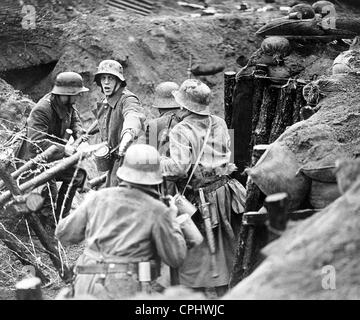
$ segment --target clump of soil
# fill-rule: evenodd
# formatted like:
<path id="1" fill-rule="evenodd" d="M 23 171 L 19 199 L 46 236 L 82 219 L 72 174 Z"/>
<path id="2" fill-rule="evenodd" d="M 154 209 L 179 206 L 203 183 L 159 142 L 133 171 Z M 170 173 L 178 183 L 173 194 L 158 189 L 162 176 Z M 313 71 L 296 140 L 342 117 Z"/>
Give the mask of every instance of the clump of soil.
<path id="1" fill-rule="evenodd" d="M 345 74 L 332 76 L 328 81 L 337 84 L 337 88 L 327 94 L 318 104 L 319 111 L 308 119 L 300 122 L 292 126 L 279 137 L 277 141 L 283 143 L 291 149 L 300 163 L 305 164 L 310 167 L 319 167 L 327 165 L 333 165 L 338 158 L 354 158 L 360 156 L 360 130 L 359 126 L 360 116 L 358 101 L 358 91 L 360 88 L 360 79 L 358 75 Z"/>
<path id="2" fill-rule="evenodd" d="M 0 158 L 11 158 L 12 153 L 17 144 L 16 142 L 12 142 L 15 137 L 15 133 L 20 131 L 24 126 L 26 122 L 26 119 L 30 112 L 32 107 L 35 105 L 33 101 L 19 91 L 15 90 L 11 86 L 1 79 L 0 80 L 0 154 Z"/>

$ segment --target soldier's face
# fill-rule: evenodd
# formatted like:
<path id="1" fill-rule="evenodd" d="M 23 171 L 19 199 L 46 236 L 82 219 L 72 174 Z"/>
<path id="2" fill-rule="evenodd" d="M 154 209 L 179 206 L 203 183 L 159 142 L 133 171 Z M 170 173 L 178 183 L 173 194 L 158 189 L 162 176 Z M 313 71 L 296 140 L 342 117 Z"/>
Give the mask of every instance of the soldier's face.
<path id="1" fill-rule="evenodd" d="M 102 76 L 101 74 L 100 80 L 103 91 L 106 96 L 111 96 L 118 88 L 118 81 L 116 77 L 112 75 L 108 74 L 103 74 Z"/>
<path id="2" fill-rule="evenodd" d="M 65 95 L 60 95 L 59 98 L 60 96 L 60 101 L 65 105 L 71 105 L 75 103 L 77 101 L 78 95 L 73 96 Z"/>

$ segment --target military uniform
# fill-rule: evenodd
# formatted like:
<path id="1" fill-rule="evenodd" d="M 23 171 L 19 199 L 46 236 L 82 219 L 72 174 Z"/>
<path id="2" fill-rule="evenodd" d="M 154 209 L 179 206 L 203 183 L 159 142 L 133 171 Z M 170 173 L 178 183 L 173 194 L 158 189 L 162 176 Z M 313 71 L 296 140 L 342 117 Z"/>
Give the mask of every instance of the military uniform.
<path id="1" fill-rule="evenodd" d="M 32 110 L 27 120 L 27 140 L 24 140 L 15 155 L 18 158 L 26 161 L 33 158 L 38 154 L 50 147 L 55 142 L 59 145 L 59 151 L 53 157 L 48 160 L 49 162 L 61 159 L 65 156 L 64 149 L 60 146 L 65 144 L 63 139 L 66 129 L 72 129 L 74 139 L 77 139 L 83 132 L 80 119 L 77 110 L 72 106 L 67 106 L 63 105 L 57 96 L 49 93 L 39 100 L 39 101 Z M 67 191 L 75 171 L 75 168 L 69 168 L 58 173 L 53 180 L 49 181 L 51 192 L 55 202 L 57 189 L 55 181 L 61 181 L 63 182 L 57 195 L 56 216 L 59 217 L 61 208 Z M 71 204 L 77 188 L 82 186 L 86 177 L 86 172 L 81 169 L 78 172 L 73 181 L 72 187 L 69 192 L 64 208 L 64 215 L 68 214 L 71 208 Z M 47 204 L 46 209 L 49 210 L 50 202 L 46 186 L 42 192 L 47 199 Z"/>
<path id="2" fill-rule="evenodd" d="M 125 88 L 119 90 L 107 100 L 103 99 L 93 111 L 98 121 L 98 127 L 102 141 L 107 141 L 109 146 L 110 150 L 119 146 L 123 133 L 130 129 L 134 136 L 139 136 L 143 128 L 143 122 L 145 118 L 143 113 L 143 109 L 140 104 L 139 100 L 135 94 L 134 94 Z M 107 187 L 116 185 L 117 183 L 116 172 L 120 164 L 120 159 L 114 151 L 112 158 L 112 164 L 111 168 L 108 172 L 106 183 Z"/>
<path id="3" fill-rule="evenodd" d="M 171 130 L 180 120 L 176 115 L 176 110 L 169 110 L 162 115 L 158 118 L 150 120 L 147 125 L 145 133 L 146 139 L 146 143 L 152 145 L 157 148 L 161 156 L 162 155 L 169 156 L 169 134 Z"/>
<path id="4" fill-rule="evenodd" d="M 111 154 L 111 168 L 109 169 L 106 181 L 106 187 L 115 186 L 118 184 L 116 173 L 121 163 L 121 155 L 123 155 L 127 146 L 133 141 L 139 137 L 144 128 L 143 123 L 145 119 L 144 111 L 137 96 L 126 88 L 126 82 L 123 73 L 123 68 L 121 64 L 114 60 L 103 60 L 99 65 L 94 80 L 104 93 L 100 77 L 108 75 L 117 78 L 117 83 L 112 94 L 101 101 L 93 111 L 98 121 L 98 127 L 102 141 L 107 141 Z M 127 136 L 131 136 L 130 140 Z"/>
<path id="5" fill-rule="evenodd" d="M 200 207 L 199 188 L 203 188 L 206 200 L 209 204 L 210 218 L 215 240 L 217 266 L 219 275 L 217 278 L 213 278 L 209 247 L 205 239 L 202 244 L 189 250 L 184 263 L 179 269 L 180 284 L 196 289 L 201 289 L 213 287 L 226 287 L 229 281 L 235 250 L 236 237 L 241 221 L 241 215 L 244 211 L 245 199 L 245 189 L 238 181 L 228 176 L 236 167 L 230 162 L 231 154 L 230 147 L 231 143 L 226 124 L 224 120 L 214 115 L 210 115 L 208 110 L 204 109 L 208 104 L 202 100 L 201 90 L 205 90 L 206 96 L 210 96 L 210 89 L 199 81 L 191 79 L 183 83 L 178 92 L 183 93 L 199 90 L 193 94 L 200 102 L 175 100 L 183 104 L 191 113 L 173 128 L 169 135 L 170 143 L 170 157 L 161 157 L 161 167 L 164 174 L 178 177 L 177 185 L 181 193 L 184 190 L 188 177 L 194 166 L 202 149 L 206 136 L 208 136 L 202 155 L 187 189 L 185 195 L 188 200 Z M 206 236 L 203 220 L 199 210 L 192 216 L 193 220 L 206 240 Z"/>
<path id="6" fill-rule="evenodd" d="M 149 262 L 158 267 L 160 259 L 170 266 L 175 267 L 181 266 L 186 254 L 186 244 L 181 229 L 175 218 L 173 209 L 159 200 L 159 194 L 148 185 L 158 185 L 162 180 L 159 165 L 154 164 L 154 157 L 147 157 L 148 163 L 141 161 L 142 154 L 146 154 L 149 148 L 158 155 L 156 149 L 146 145 L 135 145 L 130 147 L 125 156 L 124 165 L 118 169 L 117 174 L 123 181 L 119 186 L 107 188 L 94 192 L 88 196 L 75 212 L 60 222 L 56 231 L 56 235 L 61 242 L 65 244 L 77 243 L 86 240 L 86 247 L 83 254 L 79 258 L 76 265 L 77 275 L 74 283 L 75 295 L 90 294 L 101 299 L 124 299 L 137 293 L 140 289 L 139 276 L 139 262 Z M 126 160 L 133 155 L 133 159 L 140 159 L 139 163 L 133 166 L 132 161 Z M 152 280 L 158 276 L 157 272 L 152 272 Z M 150 174 L 157 171 L 156 175 Z M 143 185 L 138 184 L 143 181 Z"/>

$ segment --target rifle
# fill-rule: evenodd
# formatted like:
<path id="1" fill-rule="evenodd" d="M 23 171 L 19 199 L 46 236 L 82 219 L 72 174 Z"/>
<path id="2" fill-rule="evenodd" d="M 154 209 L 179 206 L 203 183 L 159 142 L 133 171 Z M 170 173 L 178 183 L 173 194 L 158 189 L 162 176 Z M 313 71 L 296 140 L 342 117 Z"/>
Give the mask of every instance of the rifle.
<path id="1" fill-rule="evenodd" d="M 211 224 L 209 208 L 209 203 L 205 201 L 205 198 L 203 188 L 199 188 L 200 201 L 201 201 L 200 211 L 204 222 L 205 229 L 207 242 L 210 250 L 211 258 L 212 273 L 212 277 L 215 278 L 219 276 L 218 270 L 215 253 L 216 253 L 215 241 L 213 232 Z"/>

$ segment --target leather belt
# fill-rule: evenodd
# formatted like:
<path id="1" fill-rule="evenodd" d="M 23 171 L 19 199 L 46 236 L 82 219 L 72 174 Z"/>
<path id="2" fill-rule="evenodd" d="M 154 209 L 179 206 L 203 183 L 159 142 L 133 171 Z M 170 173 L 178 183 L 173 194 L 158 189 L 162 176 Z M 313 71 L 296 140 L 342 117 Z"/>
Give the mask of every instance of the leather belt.
<path id="1" fill-rule="evenodd" d="M 76 270 L 75 268 L 76 273 L 81 274 L 98 274 L 119 273 L 127 273 L 131 274 L 133 273 L 137 273 L 137 264 L 135 263 L 101 263 L 97 264 L 85 265 L 80 266 L 76 266 Z"/>

